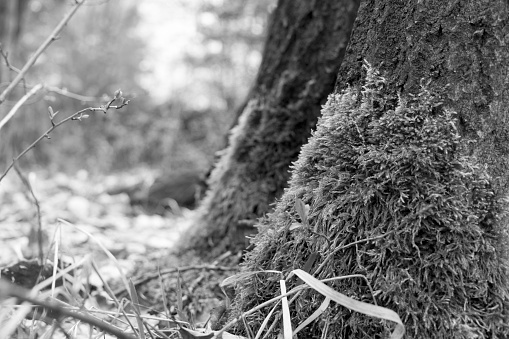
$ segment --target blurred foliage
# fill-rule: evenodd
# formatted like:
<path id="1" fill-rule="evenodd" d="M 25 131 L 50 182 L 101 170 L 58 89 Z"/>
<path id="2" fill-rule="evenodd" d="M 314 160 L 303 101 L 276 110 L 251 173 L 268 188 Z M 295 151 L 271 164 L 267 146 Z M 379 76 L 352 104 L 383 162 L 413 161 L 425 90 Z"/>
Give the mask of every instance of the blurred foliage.
<path id="1" fill-rule="evenodd" d="M 189 63 L 199 70 L 205 73 L 213 70 L 211 82 L 207 84 L 215 95 L 224 101 L 225 109 L 231 111 L 240 103 L 251 84 L 251 80 L 254 76 L 261 60 L 261 53 L 264 41 L 262 37 L 267 23 L 268 9 L 276 2 L 271 0 L 254 1 L 250 0 L 233 0 L 215 1 L 211 0 L 204 2 L 201 6 L 197 21 L 198 29 L 201 35 L 204 49 L 199 53 L 189 54 L 188 59 Z"/>
<path id="2" fill-rule="evenodd" d="M 56 86 L 84 96 L 98 98 L 90 102 L 83 102 L 54 93 L 40 93 L 18 112 L 0 133 L 0 165 L 4 166 L 50 126 L 47 111 L 50 105 L 62 118 L 84 107 L 100 105 L 105 99 L 105 94 L 111 95 L 118 87 L 132 100 L 128 107 L 108 114 L 94 114 L 88 119 L 62 126 L 23 159 L 23 166 L 42 167 L 52 170 L 74 171 L 83 168 L 93 172 L 128 169 L 135 166 L 149 166 L 178 172 L 190 169 L 206 169 L 212 160 L 215 152 L 223 146 L 224 136 L 235 117 L 235 107 L 243 101 L 255 76 L 260 59 L 268 13 L 275 0 L 215 0 L 165 3 L 161 10 L 167 10 L 170 19 L 173 7 L 186 10 L 196 19 L 186 28 L 194 32 L 194 37 L 185 48 L 172 51 L 179 54 L 178 62 L 165 65 L 151 62 L 157 54 L 164 55 L 163 48 L 173 49 L 172 40 L 176 32 L 160 32 L 156 23 L 151 23 L 151 17 L 140 10 L 141 2 L 129 0 L 110 0 L 106 1 L 89 1 L 69 23 L 60 37 L 43 53 L 26 78 L 26 85 L 30 87 L 41 82 L 49 86 Z M 61 0 L 46 1 L 30 0 L 16 50 L 10 50 L 9 61 L 19 69 L 70 9 L 70 2 Z M 163 66 L 175 70 L 185 69 L 185 78 L 164 78 L 161 82 L 178 83 L 161 98 L 155 98 L 159 90 L 157 83 L 142 81 L 163 72 Z M 22 86 L 0 108 L 1 118 L 28 89 Z M 0 90 L 17 74 L 8 70 L 2 60 L 0 67 L 4 77 Z M 151 39 L 168 34 L 168 42 L 158 49 L 151 47 Z M 148 35 L 139 33 L 141 27 L 148 28 Z M 158 1 L 152 0 L 154 6 L 158 6 Z"/>

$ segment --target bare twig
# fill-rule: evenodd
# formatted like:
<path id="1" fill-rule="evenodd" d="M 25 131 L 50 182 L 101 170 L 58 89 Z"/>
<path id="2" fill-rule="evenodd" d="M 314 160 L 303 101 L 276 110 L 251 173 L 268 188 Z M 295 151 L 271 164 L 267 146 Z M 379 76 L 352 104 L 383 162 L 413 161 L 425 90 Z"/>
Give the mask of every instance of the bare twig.
<path id="1" fill-rule="evenodd" d="M 12 71 L 19 73 L 22 71 L 12 65 L 9 61 L 8 56 L 8 52 L 4 51 L 2 47 L 2 45 L 0 42 L 0 54 L 3 58 L 7 67 L 8 68 Z"/>
<path id="2" fill-rule="evenodd" d="M 0 105 L 4 102 L 9 94 L 25 76 L 29 69 L 31 68 L 38 58 L 51 43 L 56 40 L 58 36 L 61 31 L 76 12 L 85 1 L 86 0 L 76 1 L 74 6 L 70 12 L 65 16 L 55 28 L 48 38 L 44 41 L 26 63 L 21 70 L 14 79 L 9 85 L 0 95 Z"/>
<path id="3" fill-rule="evenodd" d="M 85 96 L 68 91 L 66 88 L 61 88 L 54 86 L 42 85 L 46 90 L 50 92 L 54 92 L 63 96 L 78 100 L 83 102 L 87 102 L 96 101 L 100 98 L 96 97 Z M 13 66 L 10 62 L 8 58 L 8 53 L 3 50 L 1 42 L 0 44 L 0 55 L 4 60 L 7 67 L 12 71 L 17 73 L 21 73 L 21 70 Z M 25 86 L 26 89 L 26 85 Z"/>
<path id="4" fill-rule="evenodd" d="M 28 179 L 23 175 L 17 165 L 14 165 L 14 168 L 23 183 L 29 191 L 34 201 L 35 207 L 36 205 L 38 226 L 37 233 L 38 250 L 39 256 L 39 261 L 41 265 L 44 263 L 43 247 L 42 230 L 41 211 L 39 202 Z"/>
<path id="5" fill-rule="evenodd" d="M 0 131 L 6 123 L 10 120 L 22 105 L 32 96 L 36 94 L 39 90 L 43 88 L 43 84 L 38 84 L 35 86 L 18 101 L 11 109 L 8 113 L 0 122 Z"/>
<path id="6" fill-rule="evenodd" d="M 124 98 L 120 90 L 118 90 L 113 98 L 104 105 L 97 107 L 89 107 L 81 110 L 60 121 L 56 123 L 53 121 L 54 115 L 50 113 L 50 118 L 52 126 L 17 156 L 13 159 L 11 163 L 6 169 L 0 177 L 0 183 L 3 179 L 12 168 L 16 162 L 33 148 L 44 138 L 49 138 L 49 134 L 50 134 L 58 127 L 67 122 L 71 120 L 80 120 L 87 117 L 86 112 L 97 112 L 97 111 L 105 113 L 110 109 L 119 109 L 125 106 L 129 103 L 129 100 Z M 116 100 L 120 101 L 118 105 L 112 105 Z"/>
<path id="7" fill-rule="evenodd" d="M 7 68 L 16 73 L 20 73 L 21 71 L 21 70 L 13 66 L 10 62 L 8 56 L 8 52 L 4 51 L 2 47 L 2 45 L 0 42 L 0 54 L 4 60 L 7 67 Z M 23 87 L 26 93 L 26 91 L 27 85 L 25 79 L 22 79 L 21 82 L 23 83 Z"/>
<path id="8" fill-rule="evenodd" d="M 65 308 L 58 304 L 57 303 L 45 300 L 40 300 L 32 296 L 30 290 L 14 285 L 3 280 L 0 280 L 0 298 L 3 299 L 6 297 L 15 297 L 22 301 L 31 303 L 31 304 L 43 307 L 49 311 L 48 314 L 57 320 L 62 317 L 71 317 L 92 325 L 106 332 L 114 335 L 121 339 L 136 339 L 136 337 L 130 334 L 126 333 L 120 329 L 106 322 L 74 309 Z"/>
<path id="9" fill-rule="evenodd" d="M 63 96 L 78 100 L 83 102 L 87 102 L 96 101 L 100 98 L 96 97 L 85 96 L 68 91 L 66 88 L 61 88 L 53 86 L 43 85 L 46 90 L 50 92 L 54 92 Z M 0 44 L 0 55 L 4 60 L 7 67 L 12 71 L 17 73 L 21 73 L 21 70 L 13 66 L 10 62 L 8 58 L 8 53 L 3 50 L 1 42 Z"/>

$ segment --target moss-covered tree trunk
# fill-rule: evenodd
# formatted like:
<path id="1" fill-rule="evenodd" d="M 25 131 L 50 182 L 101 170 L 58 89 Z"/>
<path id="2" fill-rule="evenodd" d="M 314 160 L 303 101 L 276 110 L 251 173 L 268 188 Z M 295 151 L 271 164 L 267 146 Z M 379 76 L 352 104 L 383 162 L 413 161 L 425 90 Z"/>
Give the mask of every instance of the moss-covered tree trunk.
<path id="1" fill-rule="evenodd" d="M 356 299 L 390 308 L 399 314 L 406 328 L 406 338 L 509 338 L 509 296 L 507 214 L 509 143 L 509 77 L 509 4 L 504 0 L 424 1 L 365 0 L 361 4 L 349 47 L 340 69 L 335 91 L 324 108 L 315 133 L 304 147 L 294 167 L 289 185 L 275 209 L 259 226 L 260 232 L 254 240 L 255 247 L 246 260 L 245 271 L 280 270 L 285 278 L 291 269 L 303 268 L 319 279 L 357 274 L 365 276 L 371 288 L 361 279 L 354 278 L 328 283 L 336 290 Z M 302 338 L 386 338 L 393 329 L 393 324 L 352 311 L 332 303 L 328 310 L 299 334 Z M 232 317 L 280 294 L 278 276 L 271 273 L 259 273 L 239 283 Z M 312 314 L 325 299 L 312 289 L 299 296 L 291 305 L 292 323 L 296 326 Z M 248 323 L 256 331 L 269 311 L 265 308 L 248 317 Z M 280 328 L 277 324 L 269 337 L 276 338 Z M 275 312 L 276 324 L 281 323 L 280 312 Z M 288 289 L 299 283 L 292 277 Z"/>
<path id="2" fill-rule="evenodd" d="M 251 225 L 269 209 L 270 204 L 281 195 L 289 177 L 289 166 L 297 158 L 300 148 L 307 140 L 328 94 L 333 90 L 337 72 L 345 51 L 360 0 L 333 0 L 311 1 L 279 0 L 277 7 L 272 15 L 262 61 L 249 101 L 231 135 L 229 145 L 224 151 L 209 180 L 209 190 L 202 204 L 202 218 L 197 223 L 197 231 L 192 240 L 193 244 L 203 250 L 212 248 L 218 253 L 244 245 L 245 239 L 242 229 Z"/>
<path id="3" fill-rule="evenodd" d="M 439 94 L 446 105 L 459 113 L 458 126 L 465 142 L 471 151 L 481 158 L 483 163 L 488 164 L 490 174 L 497 179 L 497 188 L 506 193 L 509 180 L 509 131 L 507 103 L 508 81 L 509 51 L 506 45 L 509 41 L 509 10 L 507 1 L 435 1 L 368 1 L 363 4 L 363 16 L 359 18 L 347 56 L 338 76 L 337 90 L 343 89 L 349 84 L 358 84 L 361 79 L 361 60 L 365 59 L 384 73 L 392 87 L 403 93 L 416 93 L 422 83 L 429 83 L 429 88 Z"/>

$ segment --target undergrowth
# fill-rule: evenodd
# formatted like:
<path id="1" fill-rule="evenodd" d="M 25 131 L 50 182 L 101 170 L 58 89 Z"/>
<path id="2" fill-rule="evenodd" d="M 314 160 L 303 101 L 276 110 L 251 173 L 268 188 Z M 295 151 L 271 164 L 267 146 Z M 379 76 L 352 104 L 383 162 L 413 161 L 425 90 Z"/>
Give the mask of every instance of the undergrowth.
<path id="1" fill-rule="evenodd" d="M 506 246 L 508 237 L 503 229 L 502 203 L 494 192 L 486 169 L 473 157 L 462 152 L 461 139 L 455 125 L 456 113 L 445 108 L 438 98 L 424 88 L 415 96 L 399 96 L 374 69 L 368 65 L 364 86 L 359 89 L 350 88 L 339 94 L 332 94 L 324 107 L 317 130 L 302 151 L 294 167 L 290 185 L 272 213 L 259 226 L 260 232 L 254 240 L 255 248 L 247 257 L 244 270 L 279 270 L 285 273 L 308 264 L 310 273 L 319 279 L 362 273 L 375 289 L 372 296 L 366 284 L 358 279 L 347 279 L 331 284 L 335 290 L 362 301 L 371 302 L 375 298 L 378 304 L 396 311 L 404 322 L 410 338 L 509 338 L 509 302 Z M 392 324 L 334 305 L 298 336 L 309 338 L 383 338 L 388 336 Z M 279 293 L 278 279 L 261 275 L 245 281 L 238 286 L 232 318 Z M 309 290 L 290 305 L 292 319 L 295 327 L 318 308 L 324 298 L 317 293 Z M 268 311 L 264 310 L 247 319 L 248 326 L 258 329 Z M 299 199 L 310 206 L 305 224 L 296 207 Z M 308 261 L 312 254 L 318 258 L 313 264 Z M 276 337 L 278 330 L 274 330 L 268 337 Z"/>

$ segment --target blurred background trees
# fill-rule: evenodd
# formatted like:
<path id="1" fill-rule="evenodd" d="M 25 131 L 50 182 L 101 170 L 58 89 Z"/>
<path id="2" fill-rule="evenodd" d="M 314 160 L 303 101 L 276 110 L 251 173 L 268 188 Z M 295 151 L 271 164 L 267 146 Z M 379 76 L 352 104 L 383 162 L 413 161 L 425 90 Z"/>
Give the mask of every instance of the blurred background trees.
<path id="1" fill-rule="evenodd" d="M 256 74 L 260 60 L 268 14 L 274 4 L 274 0 L 136 1 L 126 0 L 92 1 L 78 12 L 61 35 L 39 59 L 27 76 L 26 80 L 0 109 L 0 118 L 4 116 L 20 96 L 39 82 L 81 95 L 75 99 L 49 91 L 38 93 L 0 132 L 0 164 L 5 165 L 51 125 L 46 112 L 49 105 L 62 116 L 72 113 L 84 107 L 98 105 L 105 94 L 111 94 L 121 87 L 125 96 L 133 99 L 125 111 L 104 115 L 100 114 L 55 131 L 51 139 L 42 143 L 24 158 L 22 164 L 34 168 L 43 168 L 55 171 L 74 171 L 81 168 L 93 172 L 122 170 L 144 165 L 173 172 L 190 171 L 206 171 L 213 159 L 214 153 L 224 146 L 224 137 L 235 118 L 235 108 L 242 103 Z M 3 50 L 9 53 L 9 60 L 13 67 L 21 68 L 30 55 L 47 36 L 69 8 L 69 1 L 60 0 L 46 1 L 39 0 L 19 1 L 1 1 L 0 17 L 14 18 L 12 3 L 17 3 L 23 15 L 8 28 L 0 27 Z M 0 70 L 2 75 L 1 90 L 16 74 L 14 70 L 9 70 L 2 59 Z M 16 36 L 18 44 L 12 43 Z"/>

